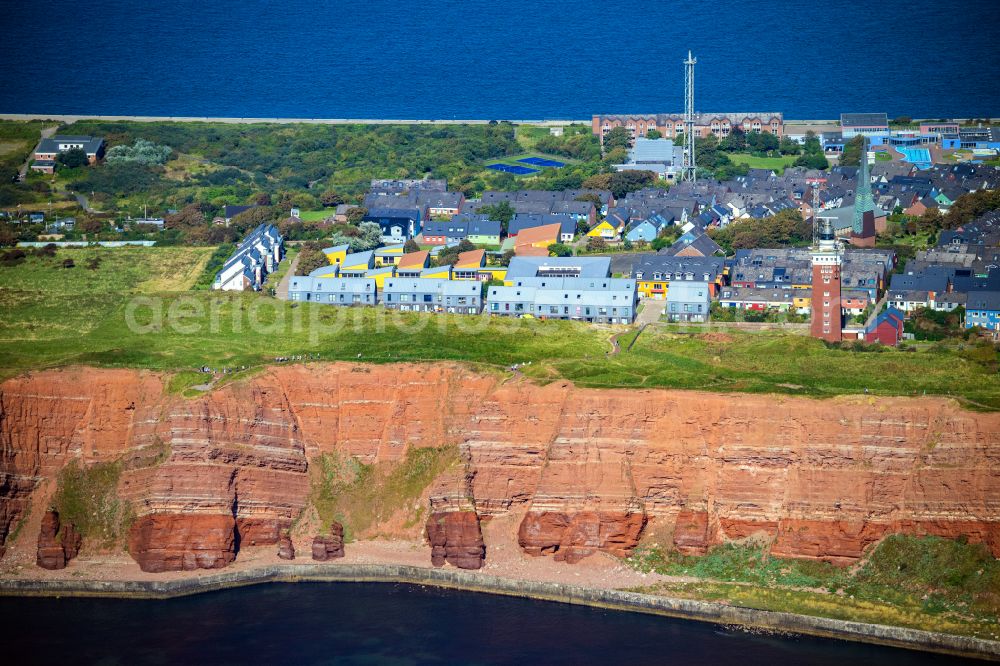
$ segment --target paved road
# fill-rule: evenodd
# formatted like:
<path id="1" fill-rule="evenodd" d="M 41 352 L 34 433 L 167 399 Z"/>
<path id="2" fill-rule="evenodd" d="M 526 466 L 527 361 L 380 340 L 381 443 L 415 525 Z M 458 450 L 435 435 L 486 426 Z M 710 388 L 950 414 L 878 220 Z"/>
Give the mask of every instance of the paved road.
<path id="1" fill-rule="evenodd" d="M 295 273 L 300 255 L 297 254 L 292 260 L 288 270 L 282 278 L 277 286 L 275 294 L 276 298 L 287 301 L 288 297 L 290 279 Z"/>
<path id="2" fill-rule="evenodd" d="M 664 313 L 665 300 L 646 298 L 641 301 L 643 305 L 643 309 L 637 316 L 634 322 L 636 326 L 640 326 L 658 322 L 660 317 Z"/>

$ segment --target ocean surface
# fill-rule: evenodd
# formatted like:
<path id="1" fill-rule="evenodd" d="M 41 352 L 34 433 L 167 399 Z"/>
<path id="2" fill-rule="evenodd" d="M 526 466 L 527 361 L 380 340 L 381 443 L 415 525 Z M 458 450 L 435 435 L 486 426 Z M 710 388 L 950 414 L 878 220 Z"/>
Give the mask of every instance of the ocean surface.
<path id="1" fill-rule="evenodd" d="M 980 663 L 931 654 L 824 639 L 757 636 L 702 623 L 555 603 L 396 584 L 299 583 L 256 586 L 162 601 L 95 599 L 0 598 L 0 625 L 3 629 L 2 651 L 6 664 L 152 664 L 390 664 L 399 666 L 422 664 L 543 664 L 547 666 L 597 664 L 736 664 L 740 666 L 892 664 L 896 666 Z"/>
<path id="2" fill-rule="evenodd" d="M 585 119 L 594 113 L 679 112 L 683 109 L 683 61 L 689 48 L 697 56 L 696 111 L 782 111 L 790 118 L 835 118 L 842 112 L 886 111 L 891 117 L 1000 116 L 1000 4 L 997 0 L 884 2 L 865 0 L 826 0 L 822 2 L 696 2 L 692 0 L 622 1 L 445 0 L 419 3 L 396 0 L 167 0 L 163 2 L 54 0 L 4 3 L 0 15 L 0 113 L 332 118 L 443 119 Z"/>

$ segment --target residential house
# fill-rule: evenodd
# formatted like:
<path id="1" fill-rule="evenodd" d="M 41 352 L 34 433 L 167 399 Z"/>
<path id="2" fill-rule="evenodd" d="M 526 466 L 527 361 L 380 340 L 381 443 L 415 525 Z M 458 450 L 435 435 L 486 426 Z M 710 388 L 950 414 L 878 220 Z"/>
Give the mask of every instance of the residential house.
<path id="1" fill-rule="evenodd" d="M 376 267 L 387 266 L 393 266 L 397 265 L 404 253 L 404 245 L 400 244 L 378 247 L 374 252 L 374 263 Z"/>
<path id="2" fill-rule="evenodd" d="M 80 136 L 56 135 L 55 136 L 41 139 L 33 154 L 33 162 L 31 166 L 33 170 L 48 173 L 54 173 L 55 166 L 59 155 L 73 149 L 80 149 L 84 151 L 90 164 L 95 164 L 103 157 L 105 149 L 104 138 L 89 136 Z"/>
<path id="3" fill-rule="evenodd" d="M 682 170 L 684 149 L 669 139 L 649 139 L 642 137 L 637 137 L 632 148 L 628 151 L 628 157 L 626 163 L 613 166 L 618 171 L 637 170 L 654 172 L 660 180 L 674 181 Z"/>
<path id="4" fill-rule="evenodd" d="M 775 112 L 751 112 L 747 113 L 695 113 L 694 124 L 694 134 L 702 139 L 712 134 L 719 138 L 724 138 L 737 128 L 745 132 L 764 132 L 782 136 L 783 132 L 783 114 Z M 592 116 L 592 132 L 603 141 L 604 136 L 614 127 L 625 127 L 633 141 L 644 136 L 651 130 L 657 130 L 663 137 L 673 139 L 684 132 L 684 116 L 680 114 L 601 114 Z"/>
<path id="5" fill-rule="evenodd" d="M 291 276 L 289 284 L 289 292 L 288 299 L 292 301 L 311 302 L 342 306 L 360 306 L 364 305 L 373 306 L 377 303 L 377 285 L 375 280 L 363 278 L 314 277 Z"/>
<path id="6" fill-rule="evenodd" d="M 488 287 L 487 310 L 490 314 L 500 316 L 530 316 L 542 319 L 570 319 L 596 323 L 629 324 L 634 320 L 638 299 L 634 280 L 625 278 L 595 277 L 570 277 L 551 275 L 542 277 L 523 277 L 508 281 L 510 286 Z"/>
<path id="7" fill-rule="evenodd" d="M 667 294 L 666 315 L 670 322 L 708 322 L 710 315 L 711 293 L 708 283 L 703 281 L 674 281 Z"/>
<path id="8" fill-rule="evenodd" d="M 508 226 L 508 236 L 517 236 L 524 230 L 557 224 L 559 227 L 558 242 L 571 242 L 575 237 L 578 221 L 576 217 L 567 213 L 557 214 L 550 213 L 538 214 L 519 213 L 514 215 Z"/>
<path id="9" fill-rule="evenodd" d="M 501 225 L 499 221 L 490 220 L 487 215 L 465 214 L 459 214 L 452 217 L 450 221 L 431 221 L 424 224 L 422 236 L 426 244 L 441 245 L 466 239 L 475 244 L 499 245 L 500 241 Z"/>
<path id="10" fill-rule="evenodd" d="M 375 267 L 374 251 L 367 251 L 346 255 L 340 266 L 339 276 L 343 277 L 365 277 L 366 273 Z"/>
<path id="11" fill-rule="evenodd" d="M 261 224 L 245 237 L 214 278 L 211 289 L 230 291 L 260 290 L 267 274 L 274 271 L 284 255 L 283 238 L 275 225 Z"/>
<path id="12" fill-rule="evenodd" d="M 534 256 L 547 257 L 549 253 L 548 247 L 561 241 L 561 226 L 557 223 L 524 229 L 514 238 L 514 253 L 519 256 Z"/>
<path id="13" fill-rule="evenodd" d="M 726 254 L 722 248 L 706 233 L 702 229 L 695 228 L 681 235 L 671 246 L 660 251 L 661 254 L 684 257 L 708 257 Z"/>
<path id="14" fill-rule="evenodd" d="M 1000 291 L 974 291 L 968 293 L 964 328 L 979 327 L 989 332 L 995 340 L 1000 339 Z"/>
<path id="15" fill-rule="evenodd" d="M 864 330 L 864 340 L 869 343 L 878 343 L 889 346 L 897 346 L 903 338 L 904 328 L 904 314 L 895 308 L 890 307 L 878 314 L 871 323 Z"/>
<path id="16" fill-rule="evenodd" d="M 481 288 L 479 282 L 438 279 L 402 278 L 397 277 L 385 281 L 380 297 L 380 302 L 388 309 L 419 312 L 442 312 L 458 314 L 478 314 L 482 309 Z"/>
<path id="17" fill-rule="evenodd" d="M 399 261 L 396 265 L 396 276 L 402 278 L 419 278 L 424 270 L 430 266 L 429 251 L 424 250 L 405 254 L 401 256 Z"/>
<path id="18" fill-rule="evenodd" d="M 724 281 L 725 259 L 716 257 L 682 257 L 657 254 L 658 255 L 642 255 L 632 269 L 632 275 L 636 281 L 638 291 L 641 297 L 659 300 L 665 300 L 673 282 L 703 282 L 707 284 L 711 296 L 717 294 Z"/>
<path id="19" fill-rule="evenodd" d="M 342 244 L 340 245 L 323 248 L 322 251 L 331 265 L 341 265 L 346 258 L 349 251 L 349 244 Z"/>
<path id="20" fill-rule="evenodd" d="M 416 207 L 410 208 L 373 208 L 368 210 L 368 214 L 364 217 L 364 221 L 377 223 L 382 228 L 382 243 L 387 244 L 400 244 L 422 232 L 423 215 L 422 211 Z"/>

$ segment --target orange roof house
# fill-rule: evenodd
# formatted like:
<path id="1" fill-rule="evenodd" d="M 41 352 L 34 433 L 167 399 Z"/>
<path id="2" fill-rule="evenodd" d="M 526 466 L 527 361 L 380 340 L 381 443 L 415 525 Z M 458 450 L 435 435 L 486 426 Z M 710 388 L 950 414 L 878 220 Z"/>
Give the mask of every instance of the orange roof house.
<path id="1" fill-rule="evenodd" d="M 410 253 L 402 255 L 397 265 L 397 269 L 421 269 L 428 266 L 429 252 L 425 250 Z"/>
<path id="2" fill-rule="evenodd" d="M 557 223 L 521 230 L 516 237 L 514 251 L 517 256 L 548 256 L 548 246 L 559 242 L 561 225 Z"/>
<path id="3" fill-rule="evenodd" d="M 485 250 L 481 249 L 477 249 L 459 253 L 453 268 L 476 268 L 484 266 L 485 254 Z"/>

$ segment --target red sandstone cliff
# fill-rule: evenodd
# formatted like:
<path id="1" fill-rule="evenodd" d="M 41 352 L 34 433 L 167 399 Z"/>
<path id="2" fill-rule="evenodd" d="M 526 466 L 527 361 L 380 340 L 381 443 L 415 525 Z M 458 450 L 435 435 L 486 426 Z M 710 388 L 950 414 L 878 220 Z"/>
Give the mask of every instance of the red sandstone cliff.
<path id="1" fill-rule="evenodd" d="M 131 501 L 138 517 L 127 544 L 134 558 L 147 570 L 226 566 L 247 545 L 273 545 L 309 501 L 309 460 L 318 453 L 336 452 L 368 462 L 399 461 L 410 447 L 459 444 L 466 464 L 432 486 L 430 505 L 442 530 L 428 528 L 428 537 L 447 559 L 447 512 L 469 511 L 486 518 L 513 510 L 525 514 L 518 537 L 525 552 L 575 561 L 600 549 L 620 556 L 633 548 L 647 522 L 671 530 L 676 547 L 695 554 L 723 541 L 762 533 L 772 540 L 774 554 L 848 561 L 891 530 L 968 537 L 1000 552 L 1000 415 L 967 413 L 948 400 L 844 398 L 822 401 L 787 397 L 652 390 L 584 390 L 563 382 L 542 387 L 523 381 L 504 382 L 448 364 L 375 366 L 329 364 L 274 368 L 254 378 L 191 400 L 165 394 L 163 377 L 151 372 L 75 368 L 15 378 L 0 385 L 0 547 L 40 486 L 72 458 L 87 463 L 123 458 L 126 462 L 118 493 Z M 454 518 L 457 549 L 478 547 L 460 518 Z M 149 464 L 157 451 L 166 451 L 163 462 Z"/>

